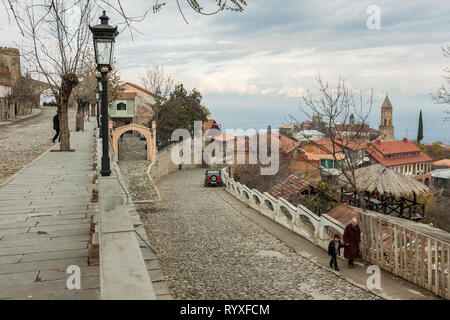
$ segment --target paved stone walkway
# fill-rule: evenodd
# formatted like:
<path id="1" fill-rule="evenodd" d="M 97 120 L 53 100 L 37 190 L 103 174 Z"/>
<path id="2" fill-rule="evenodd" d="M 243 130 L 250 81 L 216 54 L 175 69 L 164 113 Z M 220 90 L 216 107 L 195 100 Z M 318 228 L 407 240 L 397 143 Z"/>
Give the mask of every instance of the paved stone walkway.
<path id="1" fill-rule="evenodd" d="M 93 174 L 94 122 L 86 122 L 86 132 L 71 133 L 71 147 L 76 152 L 48 152 L 5 181 L 0 186 L 0 299 L 99 299 L 99 266 L 89 266 L 87 261 L 90 219 L 95 210 L 90 204 Z M 81 290 L 66 290 L 67 266 L 76 265 L 81 268 Z M 59 149 L 59 144 L 52 148 Z"/>
<path id="2" fill-rule="evenodd" d="M 0 183 L 5 179 L 18 171 L 24 166 L 36 158 L 51 147 L 53 144 L 51 140 L 55 134 L 52 119 L 56 112 L 56 108 L 50 107 L 45 107 L 40 109 L 42 112 L 34 117 L 14 122 L 0 127 Z M 76 108 L 69 108 L 69 127 L 72 131 L 75 127 L 75 120 Z"/>
<path id="3" fill-rule="evenodd" d="M 175 299 L 351 299 L 379 299 L 377 296 L 352 284 L 334 273 L 319 267 L 252 221 L 223 198 L 226 192 L 223 188 L 203 188 L 204 169 L 180 171 L 172 174 L 158 184 L 162 193 L 163 201 L 144 210 L 138 208 L 149 239 L 159 256 L 164 275 L 168 276 L 169 287 Z"/>

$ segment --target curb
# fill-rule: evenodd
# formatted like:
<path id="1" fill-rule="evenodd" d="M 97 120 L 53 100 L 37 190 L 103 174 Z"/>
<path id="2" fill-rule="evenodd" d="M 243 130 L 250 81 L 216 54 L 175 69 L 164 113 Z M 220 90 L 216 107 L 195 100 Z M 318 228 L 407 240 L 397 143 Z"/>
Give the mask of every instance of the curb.
<path id="1" fill-rule="evenodd" d="M 40 111 L 39 112 L 35 114 L 27 115 L 26 117 L 17 119 L 15 118 L 7 120 L 1 120 L 7 122 L 9 123 L 3 125 L 8 126 L 19 122 L 25 120 L 31 119 L 41 114 L 42 113 L 42 109 L 40 108 L 33 108 Z"/>

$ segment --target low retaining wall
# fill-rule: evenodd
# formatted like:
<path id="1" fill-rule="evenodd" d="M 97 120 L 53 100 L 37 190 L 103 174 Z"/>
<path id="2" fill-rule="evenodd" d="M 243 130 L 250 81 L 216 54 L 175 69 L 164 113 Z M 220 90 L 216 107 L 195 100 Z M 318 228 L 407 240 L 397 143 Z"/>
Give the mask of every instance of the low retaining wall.
<path id="1" fill-rule="evenodd" d="M 328 249 L 328 244 L 333 235 L 332 228 L 339 233 L 342 237 L 345 226 L 340 222 L 325 214 L 318 216 L 302 205 L 295 206 L 282 198 L 277 199 L 266 192 L 262 193 L 255 189 L 251 189 L 230 178 L 226 167 L 222 171 L 222 175 L 226 190 L 240 200 L 264 215 L 326 250 Z"/>
<path id="2" fill-rule="evenodd" d="M 111 153 L 111 176 L 105 177 L 99 176 L 98 182 L 99 194 L 99 212 L 96 218 L 97 223 L 96 230 L 99 239 L 100 275 L 100 291 L 101 299 L 110 300 L 122 300 L 126 299 L 137 300 L 156 300 L 156 296 L 136 235 L 135 227 L 138 216 L 133 217 L 129 214 L 132 203 L 128 196 L 128 191 L 121 175 L 115 156 Z M 102 144 L 101 139 L 97 139 L 97 170 L 100 170 Z"/>
<path id="3" fill-rule="evenodd" d="M 178 170 L 179 170 L 179 165 L 172 162 L 171 157 L 172 152 L 173 148 L 177 146 L 178 142 L 170 145 L 164 149 L 158 152 L 156 156 L 156 161 L 150 166 L 149 173 L 152 178 L 154 182 L 156 182 L 161 179 Z M 200 168 L 203 166 L 200 164 L 182 164 L 182 170 L 189 169 Z"/>

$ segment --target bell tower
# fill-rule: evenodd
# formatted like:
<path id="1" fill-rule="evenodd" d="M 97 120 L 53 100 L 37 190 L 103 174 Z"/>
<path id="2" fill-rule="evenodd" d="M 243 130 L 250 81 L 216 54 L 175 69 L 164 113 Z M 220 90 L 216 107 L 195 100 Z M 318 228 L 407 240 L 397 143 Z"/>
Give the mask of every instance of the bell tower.
<path id="1" fill-rule="evenodd" d="M 394 132 L 394 128 L 392 120 L 392 106 L 389 99 L 387 95 L 382 105 L 381 110 L 381 122 L 379 128 L 379 130 L 381 134 L 379 138 L 381 140 L 395 140 Z"/>

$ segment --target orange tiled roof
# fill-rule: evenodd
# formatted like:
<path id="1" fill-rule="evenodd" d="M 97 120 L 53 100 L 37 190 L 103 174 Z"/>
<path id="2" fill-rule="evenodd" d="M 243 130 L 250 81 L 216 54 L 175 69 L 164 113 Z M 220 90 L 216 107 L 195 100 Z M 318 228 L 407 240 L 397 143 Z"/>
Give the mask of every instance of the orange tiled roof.
<path id="1" fill-rule="evenodd" d="M 289 201 L 295 198 L 304 191 L 312 186 L 305 180 L 301 179 L 294 175 L 289 175 L 286 179 L 272 187 L 268 193 L 277 198 L 282 197 Z"/>
<path id="2" fill-rule="evenodd" d="M 280 152 L 288 154 L 289 153 L 301 145 L 300 144 L 299 142 L 289 138 L 279 132 L 271 132 L 271 134 L 268 143 L 268 147 L 271 144 L 270 139 L 272 137 L 280 140 L 278 142 Z M 261 135 L 260 138 L 265 136 L 267 135 Z"/>
<path id="3" fill-rule="evenodd" d="M 118 99 L 127 99 L 125 100 L 131 99 L 135 99 L 137 95 L 137 93 L 135 92 L 123 92 L 119 95 Z"/>
<path id="4" fill-rule="evenodd" d="M 329 138 L 322 138 L 322 139 L 311 141 L 306 144 L 315 144 L 322 148 L 324 151 L 328 152 L 332 152 L 333 148 L 333 143 L 331 139 Z M 335 145 L 334 146 L 335 152 L 339 152 L 343 150 L 342 149 L 339 145 L 338 141 L 335 141 Z"/>
<path id="5" fill-rule="evenodd" d="M 340 204 L 334 208 L 328 212 L 327 211 L 327 215 L 328 215 L 342 223 L 344 226 L 348 225 L 351 221 L 352 219 L 357 217 L 357 209 L 353 207 L 351 207 L 345 204 Z"/>
<path id="6" fill-rule="evenodd" d="M 206 131 L 210 129 L 215 125 L 219 127 L 220 129 L 220 125 L 213 119 L 209 119 L 203 122 L 203 127 L 204 131 Z"/>
<path id="7" fill-rule="evenodd" d="M 339 146 L 348 148 L 355 151 L 357 150 L 361 150 L 366 148 L 368 144 L 368 142 L 358 141 L 336 141 L 337 144 L 339 144 Z"/>
<path id="8" fill-rule="evenodd" d="M 386 155 L 411 152 L 417 152 L 421 150 L 418 147 L 409 141 L 405 138 L 402 140 L 389 141 L 377 140 L 369 142 L 369 146 L 379 151 L 381 154 Z"/>
<path id="9" fill-rule="evenodd" d="M 449 167 L 450 169 L 450 159 L 443 159 L 441 160 L 435 161 L 431 164 L 438 166 L 440 166 Z"/>
<path id="10" fill-rule="evenodd" d="M 387 159 L 382 157 L 376 152 L 371 148 L 367 148 L 366 151 L 374 160 L 386 167 L 390 167 L 393 166 L 410 164 L 424 162 L 428 162 L 432 160 L 429 156 L 420 151 L 418 155 L 401 157 L 395 158 L 391 158 Z"/>
<path id="11" fill-rule="evenodd" d="M 141 91 L 154 97 L 156 97 L 156 95 L 155 94 L 140 86 L 136 84 L 130 82 L 126 82 L 121 86 L 124 87 L 125 85 L 129 85 Z"/>
<path id="12" fill-rule="evenodd" d="M 282 134 L 277 132 L 278 133 L 274 133 L 275 135 L 278 134 L 279 138 L 280 138 L 279 143 L 279 150 L 287 154 L 288 153 L 289 153 L 295 149 L 300 146 L 300 143 L 294 140 L 293 140 Z"/>
<path id="13" fill-rule="evenodd" d="M 334 160 L 334 158 L 332 154 L 325 154 L 313 153 L 305 152 L 305 156 L 311 161 L 319 161 L 323 159 L 332 160 Z M 345 159 L 345 155 L 343 154 L 337 154 L 335 155 L 337 160 L 341 160 Z"/>

